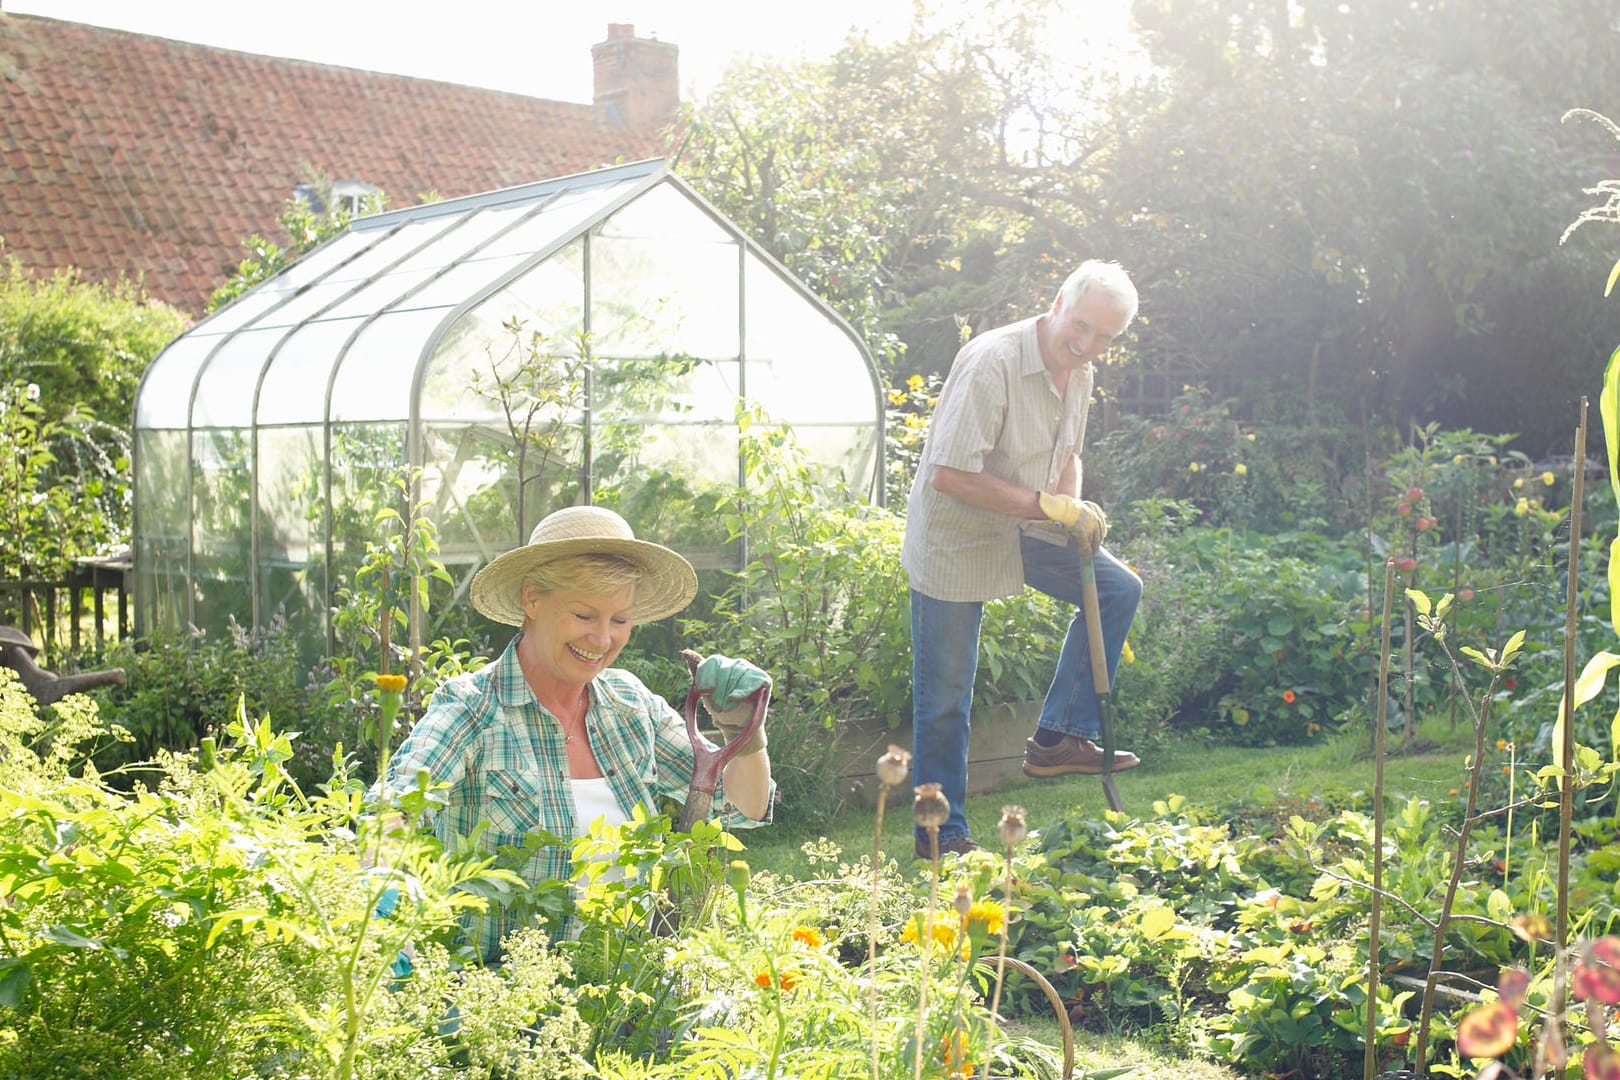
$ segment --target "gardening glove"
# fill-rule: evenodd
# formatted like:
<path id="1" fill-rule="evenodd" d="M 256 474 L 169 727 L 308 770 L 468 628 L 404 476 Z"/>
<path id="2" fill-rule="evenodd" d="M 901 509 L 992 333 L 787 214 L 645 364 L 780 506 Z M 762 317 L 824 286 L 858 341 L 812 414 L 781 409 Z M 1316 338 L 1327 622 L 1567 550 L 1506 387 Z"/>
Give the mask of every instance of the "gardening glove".
<path id="1" fill-rule="evenodd" d="M 1038 492 L 1041 512 L 1050 520 L 1068 530 L 1093 552 L 1099 549 L 1107 534 L 1108 523 L 1104 513 L 1097 503 L 1077 499 L 1072 496 Z"/>
<path id="2" fill-rule="evenodd" d="M 748 725 L 753 713 L 752 695 L 762 687 L 772 686 L 771 676 L 746 660 L 729 658 L 716 653 L 698 662 L 696 653 L 687 650 L 684 654 L 693 669 L 693 684 L 699 691 L 703 704 L 728 744 Z M 740 749 L 739 757 L 765 749 L 766 741 L 763 723 Z"/>

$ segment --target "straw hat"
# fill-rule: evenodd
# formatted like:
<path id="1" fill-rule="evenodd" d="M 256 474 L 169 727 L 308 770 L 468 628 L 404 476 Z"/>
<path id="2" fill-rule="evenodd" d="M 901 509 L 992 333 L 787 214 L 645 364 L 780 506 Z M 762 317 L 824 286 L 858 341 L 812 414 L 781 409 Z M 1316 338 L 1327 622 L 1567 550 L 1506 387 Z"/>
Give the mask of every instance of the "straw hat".
<path id="1" fill-rule="evenodd" d="M 585 554 L 609 554 L 623 557 L 639 565 L 642 574 L 636 586 L 632 617 L 637 622 L 655 621 L 684 609 L 696 594 L 697 582 L 695 571 L 686 559 L 662 545 L 636 539 L 629 524 L 613 510 L 594 506 L 572 506 L 552 512 L 535 526 L 527 545 L 499 556 L 476 573 L 470 589 L 473 608 L 492 620 L 514 626 L 523 624 L 522 580 L 538 566 L 570 556 Z"/>

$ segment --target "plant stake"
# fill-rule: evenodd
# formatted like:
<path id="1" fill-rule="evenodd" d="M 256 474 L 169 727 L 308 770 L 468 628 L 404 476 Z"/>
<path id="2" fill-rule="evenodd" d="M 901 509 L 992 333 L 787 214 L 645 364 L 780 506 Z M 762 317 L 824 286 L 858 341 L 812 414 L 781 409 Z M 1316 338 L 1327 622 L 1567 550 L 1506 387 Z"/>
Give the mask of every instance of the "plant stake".
<path id="1" fill-rule="evenodd" d="M 1394 563 L 1392 558 L 1385 561 L 1385 572 L 1378 691 L 1378 706 L 1375 712 L 1374 748 L 1375 778 L 1373 805 L 1373 848 L 1371 908 L 1369 920 L 1369 951 L 1367 989 L 1367 1015 L 1364 1040 L 1364 1080 L 1373 1080 L 1377 1069 L 1376 1052 L 1377 992 L 1379 984 L 1379 951 L 1382 898 L 1384 797 L 1384 761 L 1386 732 Z"/>

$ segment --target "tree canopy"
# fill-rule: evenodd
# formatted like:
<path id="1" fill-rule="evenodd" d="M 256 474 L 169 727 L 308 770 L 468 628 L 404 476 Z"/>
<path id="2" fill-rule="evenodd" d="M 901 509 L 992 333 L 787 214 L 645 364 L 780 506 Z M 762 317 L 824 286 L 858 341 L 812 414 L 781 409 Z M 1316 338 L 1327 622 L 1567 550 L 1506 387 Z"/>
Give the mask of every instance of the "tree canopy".
<path id="1" fill-rule="evenodd" d="M 1459 5 L 1438 0 L 1136 0 L 1133 41 L 1092 47 L 1087 16 L 1056 0 L 999 1 L 954 21 L 920 11 L 907 38 L 887 45 L 853 35 L 830 60 L 740 67 L 691 112 L 673 156 L 676 168 L 853 321 L 896 377 L 945 369 L 963 333 L 1041 311 L 1068 269 L 1087 256 L 1118 259 L 1142 287 L 1142 317 L 1104 383 L 1118 393 L 1136 373 L 1154 374 L 1170 396 L 1185 383 L 1204 383 L 1254 402 L 1332 402 L 1346 416 L 1521 432 L 1536 454 L 1562 447 L 1580 394 L 1593 392 L 1614 335 L 1598 306 L 1609 259 L 1597 239 L 1558 244 L 1592 182 L 1614 173 L 1615 145 L 1600 133 L 1559 124 L 1571 107 L 1603 109 L 1616 72 L 1616 15 L 1601 0 L 1561 0 L 1533 7 L 1502 0 Z"/>

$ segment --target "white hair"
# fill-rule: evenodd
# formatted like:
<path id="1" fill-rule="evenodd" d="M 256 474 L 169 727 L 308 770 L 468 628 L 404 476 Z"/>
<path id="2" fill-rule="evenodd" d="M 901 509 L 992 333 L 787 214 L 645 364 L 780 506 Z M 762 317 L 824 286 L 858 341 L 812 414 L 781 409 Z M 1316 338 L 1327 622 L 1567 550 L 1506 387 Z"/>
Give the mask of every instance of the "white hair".
<path id="1" fill-rule="evenodd" d="M 1059 290 L 1065 308 L 1071 309 L 1089 292 L 1097 290 L 1114 299 L 1125 312 L 1127 325 L 1135 318 L 1139 302 L 1136 288 L 1128 274 L 1118 263 L 1092 259 L 1081 263 L 1065 280 Z"/>

